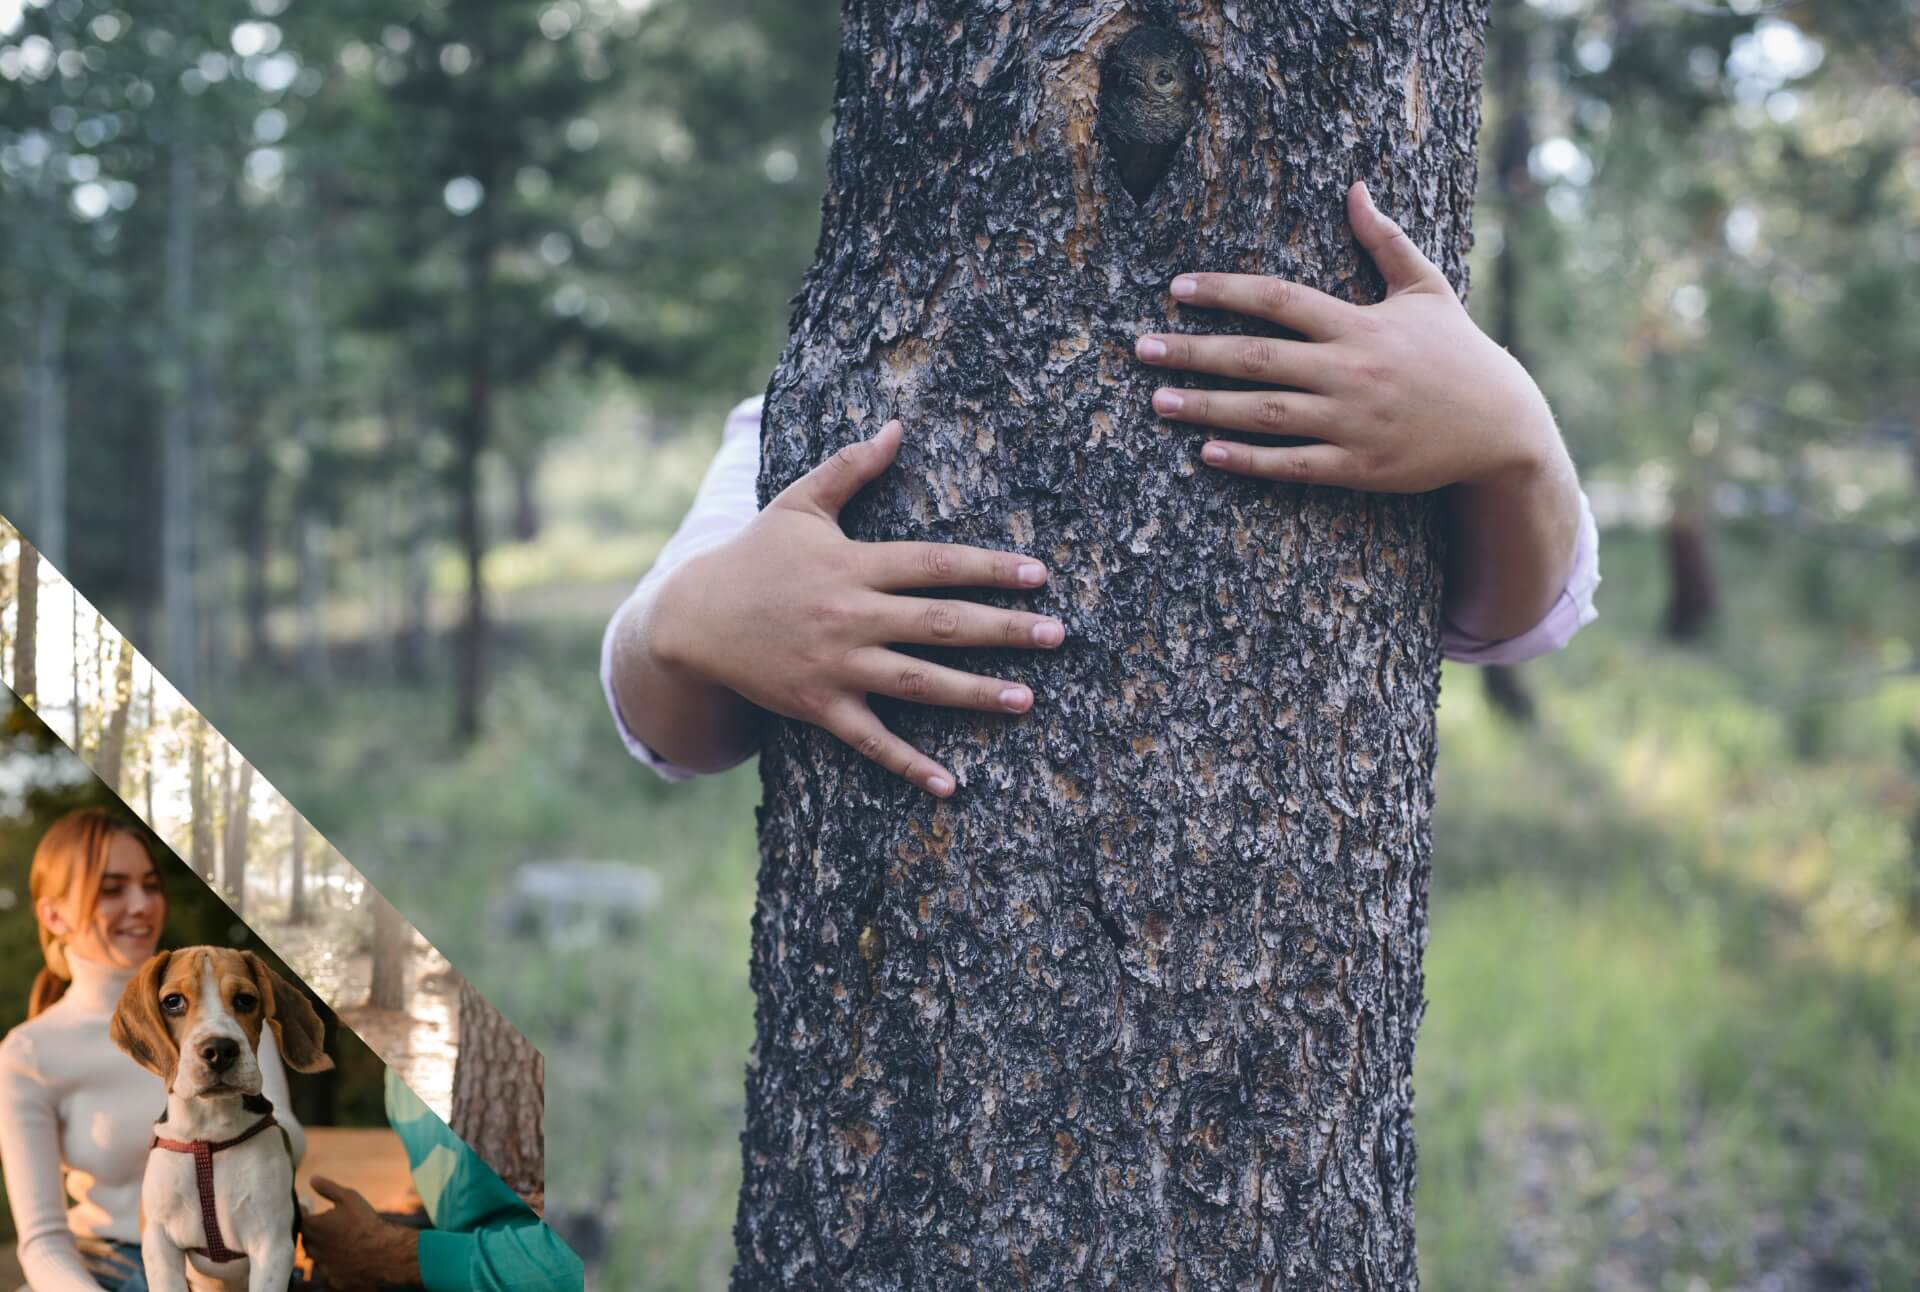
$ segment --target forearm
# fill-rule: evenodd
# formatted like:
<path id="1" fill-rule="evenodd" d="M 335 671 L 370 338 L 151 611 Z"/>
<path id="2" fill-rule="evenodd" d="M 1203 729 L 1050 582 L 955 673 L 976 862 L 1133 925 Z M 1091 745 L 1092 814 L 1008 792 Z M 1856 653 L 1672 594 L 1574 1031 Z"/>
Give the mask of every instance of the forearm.
<path id="1" fill-rule="evenodd" d="M 1495 642 L 1525 632 L 1541 620 L 1563 590 L 1572 564 L 1580 512 L 1580 497 L 1576 471 L 1556 432 L 1534 460 L 1490 480 L 1451 486 L 1441 492 L 1448 534 L 1443 613 L 1456 629 L 1477 638 Z"/>
<path id="2" fill-rule="evenodd" d="M 687 562 L 622 607 L 614 623 L 611 651 L 611 687 L 623 721 L 653 752 L 692 772 L 711 772 L 733 766 L 758 747 L 763 711 L 729 688 L 706 680 L 698 674 L 694 647 L 677 630 L 698 594 L 698 562 Z"/>

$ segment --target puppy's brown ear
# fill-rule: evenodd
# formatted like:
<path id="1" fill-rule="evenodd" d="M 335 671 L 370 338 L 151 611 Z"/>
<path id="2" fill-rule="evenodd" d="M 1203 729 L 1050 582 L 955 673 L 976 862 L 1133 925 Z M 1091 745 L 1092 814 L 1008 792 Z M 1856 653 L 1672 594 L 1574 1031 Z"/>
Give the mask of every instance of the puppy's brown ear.
<path id="1" fill-rule="evenodd" d="M 266 1023 L 270 1026 L 283 1060 L 288 1068 L 305 1073 L 324 1071 L 335 1067 L 332 1058 L 324 1053 L 324 1027 L 303 992 L 280 975 L 255 953 L 246 950 L 242 955 L 248 963 L 263 1003 Z"/>
<path id="2" fill-rule="evenodd" d="M 125 987 L 110 1024 L 110 1036 L 113 1042 L 144 1068 L 163 1077 L 170 1091 L 177 1067 L 179 1052 L 168 1023 L 159 1006 L 159 989 L 169 964 L 172 952 L 162 951 L 149 958 Z"/>

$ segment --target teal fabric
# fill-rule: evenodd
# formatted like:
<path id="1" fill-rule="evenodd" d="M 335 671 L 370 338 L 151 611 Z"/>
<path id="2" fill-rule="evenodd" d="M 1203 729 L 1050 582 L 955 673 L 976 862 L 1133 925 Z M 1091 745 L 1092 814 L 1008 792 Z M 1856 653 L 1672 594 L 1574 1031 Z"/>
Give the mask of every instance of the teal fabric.
<path id="1" fill-rule="evenodd" d="M 579 1257 L 499 1178 L 497 1174 L 389 1069 L 385 1081 L 385 1104 L 389 1121 L 405 1147 L 413 1180 L 434 1228 L 420 1234 L 418 1251 L 423 1283 L 428 1292 L 581 1292 L 584 1288 L 584 1267 Z"/>

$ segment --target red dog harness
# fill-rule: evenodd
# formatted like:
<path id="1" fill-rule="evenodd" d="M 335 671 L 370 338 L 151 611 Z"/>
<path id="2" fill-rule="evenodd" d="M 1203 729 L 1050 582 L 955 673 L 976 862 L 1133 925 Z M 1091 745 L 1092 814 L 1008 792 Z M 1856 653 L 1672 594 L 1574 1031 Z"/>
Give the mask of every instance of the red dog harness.
<path id="1" fill-rule="evenodd" d="M 215 1205 L 213 1154 L 244 1142 L 275 1123 L 274 1115 L 269 1111 L 238 1136 L 222 1141 L 183 1141 L 168 1139 L 155 1134 L 151 1146 L 175 1152 L 190 1153 L 194 1159 L 200 1205 L 207 1246 L 186 1248 L 216 1262 L 227 1262 L 243 1258 L 245 1253 L 231 1250 L 225 1244 L 218 1224 Z"/>

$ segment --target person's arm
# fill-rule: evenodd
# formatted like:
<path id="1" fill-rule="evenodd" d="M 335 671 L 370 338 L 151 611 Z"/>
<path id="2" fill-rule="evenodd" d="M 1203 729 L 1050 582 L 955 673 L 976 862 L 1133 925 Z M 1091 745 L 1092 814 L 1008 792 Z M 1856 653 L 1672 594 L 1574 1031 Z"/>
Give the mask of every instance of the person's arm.
<path id="1" fill-rule="evenodd" d="M 600 669 L 602 687 L 618 734 L 630 754 L 668 781 L 683 781 L 695 775 L 727 770 L 758 750 L 760 710 L 731 689 L 703 681 L 660 661 L 655 646 L 657 624 L 653 613 L 663 585 L 687 560 L 727 540 L 752 521 L 756 513 L 756 486 L 761 398 L 757 397 L 738 403 L 726 419 L 721 447 L 707 469 L 692 505 L 650 569 L 610 619 L 603 634 Z"/>
<path id="2" fill-rule="evenodd" d="M 1518 633 L 1502 637 L 1477 636 L 1457 626 L 1443 604 L 1442 645 L 1447 659 L 1474 664 L 1515 664 L 1563 649 L 1578 631 L 1598 616 L 1592 600 L 1600 580 L 1597 528 L 1587 496 L 1577 489 L 1578 518 L 1570 569 L 1552 604 L 1536 622 Z M 1499 513 L 1495 509 L 1454 521 L 1456 526 L 1492 529 L 1477 538 L 1483 547 L 1490 550 L 1477 572 L 1497 578 L 1504 560 L 1512 559 L 1506 540 L 1489 518 Z M 1455 594 L 1449 572 L 1449 602 Z M 1537 554 L 1529 554 L 1518 559 L 1532 559 Z M 1456 529 L 1455 544 L 1461 541 Z M 1543 544 L 1552 539 L 1536 539 Z"/>
<path id="3" fill-rule="evenodd" d="M 419 1232 L 417 1256 L 421 1283 L 428 1292 L 577 1292 L 584 1287 L 584 1267 L 581 1260 L 548 1225 L 529 1215 L 523 1222 L 483 1228 L 468 1233 L 428 1229 Z"/>
<path id="4" fill-rule="evenodd" d="M 0 1044 L 0 1166 L 18 1240 L 17 1253 L 23 1275 L 33 1292 L 99 1292 L 99 1285 L 82 1262 L 66 1219 L 67 1201 L 62 1175 L 58 1125 L 54 1094 L 36 1068 L 29 1039 L 16 1033 Z"/>
<path id="5" fill-rule="evenodd" d="M 271 1028 L 262 1028 L 256 1058 L 261 1072 L 261 1094 L 272 1103 L 275 1122 L 287 1132 L 294 1164 L 296 1168 L 304 1158 L 306 1143 L 305 1130 L 294 1114 L 285 1066 Z"/>

